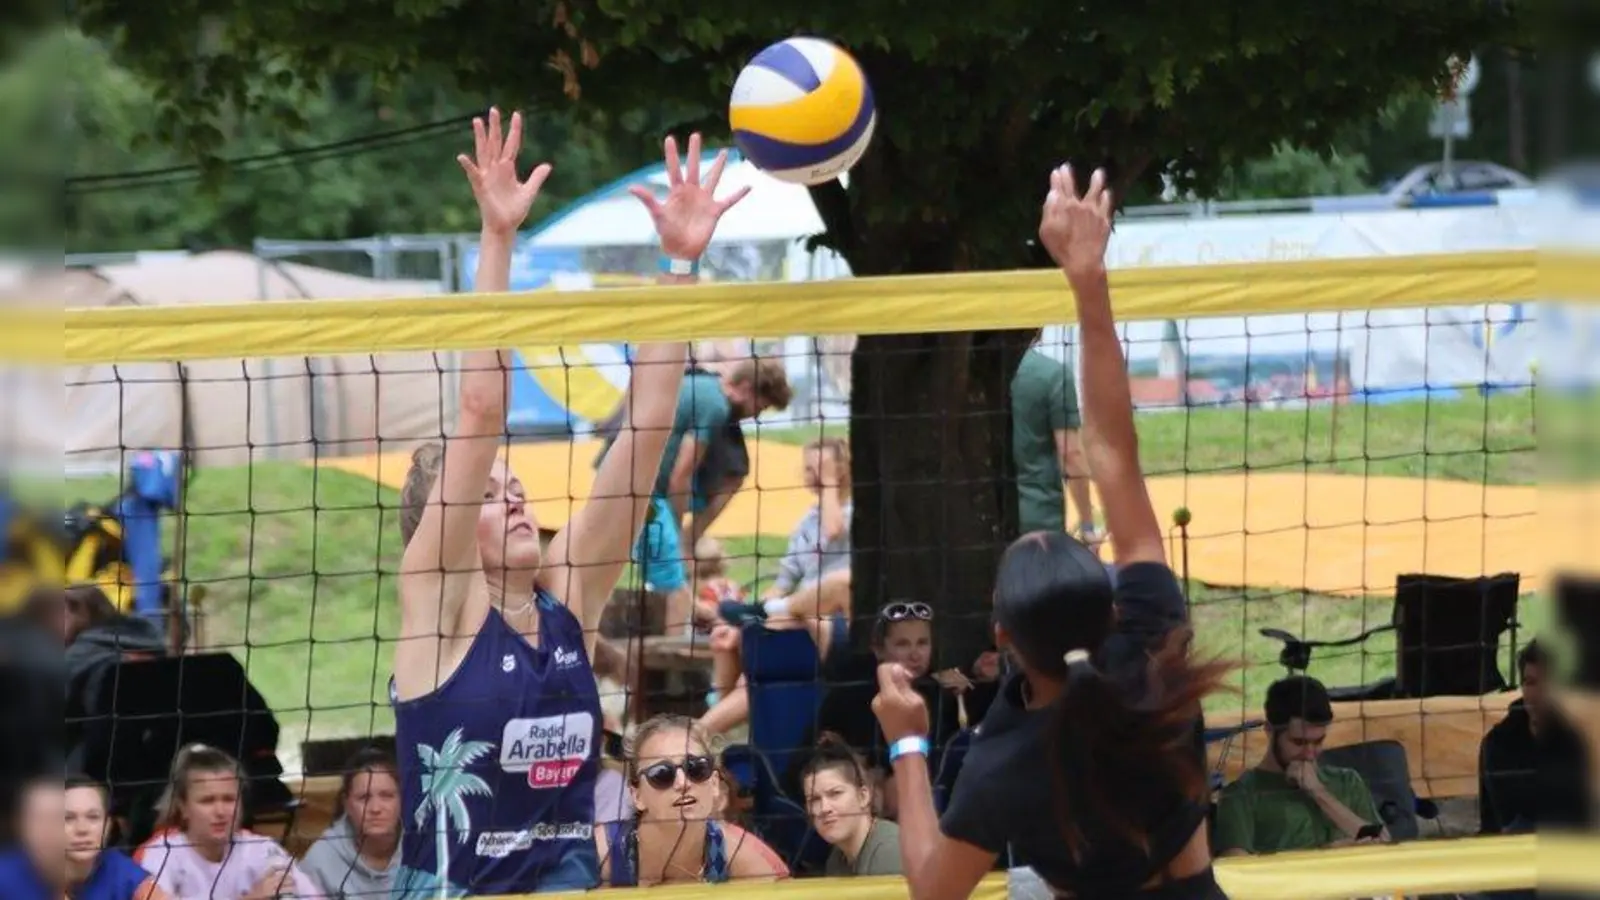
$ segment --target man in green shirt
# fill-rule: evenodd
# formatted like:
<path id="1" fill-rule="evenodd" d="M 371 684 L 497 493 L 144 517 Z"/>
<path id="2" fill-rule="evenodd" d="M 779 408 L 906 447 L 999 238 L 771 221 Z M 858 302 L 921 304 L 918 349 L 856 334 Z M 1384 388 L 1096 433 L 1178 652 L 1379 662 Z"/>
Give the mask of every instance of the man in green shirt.
<path id="1" fill-rule="evenodd" d="M 1034 347 L 1027 350 L 1011 382 L 1014 466 L 1016 470 L 1021 532 L 1066 530 L 1065 493 L 1069 491 L 1079 519 L 1078 535 L 1088 543 L 1097 544 L 1102 538 L 1096 530 L 1087 470 L 1079 437 L 1080 419 L 1072 367 L 1051 357 Z"/>
<path id="2" fill-rule="evenodd" d="M 1268 752 L 1262 762 L 1223 790 L 1218 803 L 1214 844 L 1217 855 L 1225 856 L 1252 855 L 1347 845 L 1360 842 L 1389 840 L 1369 789 L 1357 771 L 1319 764 L 1318 759 L 1333 717 L 1329 696 L 1321 683 L 1304 675 L 1282 679 L 1269 687 L 1265 711 L 1270 742 Z"/>

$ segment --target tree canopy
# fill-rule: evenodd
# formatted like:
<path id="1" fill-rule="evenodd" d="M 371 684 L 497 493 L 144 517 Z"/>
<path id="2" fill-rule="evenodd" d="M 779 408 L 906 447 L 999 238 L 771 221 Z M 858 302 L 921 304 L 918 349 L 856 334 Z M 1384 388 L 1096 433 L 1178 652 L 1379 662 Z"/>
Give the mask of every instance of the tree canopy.
<path id="1" fill-rule="evenodd" d="M 825 36 L 852 50 L 868 74 L 881 116 L 874 144 L 853 173 L 848 191 L 837 183 L 813 190 L 829 244 L 844 253 L 858 275 L 1020 267 L 1038 262 L 1030 245 L 1048 168 L 1063 161 L 1108 167 L 1122 193 L 1169 178 L 1181 189 L 1210 194 L 1225 174 L 1284 145 L 1325 152 L 1344 129 L 1369 120 L 1397 96 L 1438 94 L 1449 78 L 1449 59 L 1519 39 L 1513 4 L 1503 2 L 1404 3 L 1391 0 L 1291 3 L 1278 0 L 1078 0 L 1072 3 L 872 0 L 742 3 L 725 0 L 530 0 L 298 0 L 294 4 L 226 0 L 79 0 L 74 14 L 83 30 L 114 42 L 119 58 L 155 86 L 158 137 L 192 154 L 216 154 L 233 120 L 266 116 L 292 124 L 309 119 L 305 99 L 358 72 L 380 90 L 431 78 L 487 103 L 533 110 L 533 115 L 598 114 L 629 124 L 635 148 L 651 146 L 664 129 L 700 128 L 713 139 L 725 134 L 727 94 L 742 63 L 771 41 L 796 33 Z M 1009 463 L 1008 385 L 1029 334 L 866 337 L 855 357 L 851 435 L 854 459 L 857 611 L 864 615 L 885 596 L 931 598 L 983 618 L 996 553 L 1016 529 Z M 944 616 L 940 639 L 960 664 L 983 647 L 984 634 Z M 561 173 L 565 148 L 549 151 Z"/>
<path id="2" fill-rule="evenodd" d="M 297 95 L 298 124 L 230 114 L 219 151 L 231 159 L 251 159 L 226 171 L 197 169 L 194 156 L 153 138 L 148 129 L 162 107 L 148 81 L 118 63 L 102 42 L 72 30 L 59 30 L 35 39 L 0 75 L 0 152 L 17 167 L 34 173 L 67 171 L 65 192 L 49 178 L 18 179 L 41 189 L 7 192 L 0 200 L 0 237 L 10 246 L 32 245 L 44 233 L 40 223 L 53 219 L 69 252 L 176 248 L 184 245 L 247 246 L 254 237 L 336 239 L 387 233 L 449 233 L 475 230 L 476 213 L 461 180 L 449 168 L 476 104 L 451 85 L 413 80 L 401 89 L 379 93 L 370 78 L 355 74 L 327 80 L 324 90 Z M 611 155 L 603 135 L 570 113 L 538 119 L 527 140 L 534 152 L 560 152 L 564 166 L 545 188 L 550 203 L 565 203 L 638 163 Z"/>
<path id="3" fill-rule="evenodd" d="M 1087 0 L 1072 4 L 990 3 L 981 9 L 942 0 L 748 4 L 670 0 L 548 0 L 511 6 L 491 0 L 305 0 L 287 5 L 237 0 L 183 0 L 155 5 L 128 0 L 81 0 L 75 12 L 85 30 L 115 39 L 120 58 L 156 85 L 161 137 L 190 151 L 215 152 L 228 116 L 263 113 L 290 120 L 310 118 L 304 98 L 320 94 L 328 80 L 362 72 L 383 89 L 416 74 L 452 83 L 467 94 L 508 106 L 641 112 L 660 123 L 722 132 L 727 92 L 742 62 L 768 42 L 793 32 L 826 35 L 854 51 L 868 72 L 881 112 L 879 134 L 850 191 L 847 219 L 831 212 L 832 235 L 860 270 L 893 272 L 1013 265 L 1024 260 L 1020 247 L 1045 168 L 1067 157 L 1112 165 L 1124 183 L 1162 169 L 1203 192 L 1232 164 L 1270 155 L 1279 142 L 1320 150 L 1351 122 L 1371 117 L 1397 94 L 1439 89 L 1450 57 L 1511 39 L 1514 22 L 1499 3 L 1410 4 L 1371 0 L 1313 4 L 1252 0 Z"/>

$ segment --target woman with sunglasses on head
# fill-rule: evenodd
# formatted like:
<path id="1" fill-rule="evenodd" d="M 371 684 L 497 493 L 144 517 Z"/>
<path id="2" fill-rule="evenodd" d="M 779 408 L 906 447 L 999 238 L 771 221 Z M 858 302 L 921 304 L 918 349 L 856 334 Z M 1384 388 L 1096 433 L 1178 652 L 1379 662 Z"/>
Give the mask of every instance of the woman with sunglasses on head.
<path id="1" fill-rule="evenodd" d="M 1081 900 L 1139 897 L 1154 900 L 1209 900 L 1223 896 L 1214 878 L 1206 828 L 1209 797 L 1199 727 L 1201 698 L 1219 686 L 1229 666 L 1192 660 L 1184 594 L 1166 561 L 1163 536 L 1140 469 L 1126 366 L 1111 309 L 1104 258 L 1111 228 L 1112 201 L 1098 170 L 1081 198 L 1068 168 L 1053 171 L 1040 227 L 1040 240 L 1067 275 L 1078 309 L 1086 391 L 1083 440 L 1091 474 L 1099 491 L 1118 567 L 1116 585 L 1090 548 L 1062 532 L 1033 532 L 1016 540 L 1001 559 L 993 598 L 995 643 L 1016 663 L 972 743 L 943 819 L 935 817 L 928 777 L 928 712 L 902 667 L 879 667 L 880 691 L 873 704 L 890 745 L 900 802 L 901 851 L 912 895 L 917 900 L 965 899 L 1008 849 L 1015 865 L 1028 866 L 1057 893 Z"/>
<path id="2" fill-rule="evenodd" d="M 929 740 L 936 751 L 970 724 L 980 722 L 994 696 L 993 678 L 984 672 L 984 659 L 980 658 L 971 677 L 954 668 L 933 672 L 933 608 L 920 601 L 891 601 L 880 608 L 871 625 L 870 654 L 856 654 L 834 661 L 827 676 L 830 686 L 817 712 L 816 735 L 832 734 L 864 755 L 870 775 L 881 783 L 880 805 L 887 818 L 895 818 L 898 803 L 887 753 L 888 748 L 870 705 L 879 688 L 874 675 L 876 666 L 887 663 L 899 664 L 932 712 Z M 805 754 L 797 754 L 786 781 L 791 790 L 803 791 L 800 773 L 805 763 Z"/>
<path id="3" fill-rule="evenodd" d="M 643 723 L 633 736 L 627 762 L 637 815 L 632 820 L 607 823 L 596 831 L 603 885 L 615 887 L 647 886 L 670 883 L 718 883 L 735 880 L 784 878 L 788 868 L 765 843 L 737 826 L 719 821 L 726 800 L 718 764 L 705 731 L 693 718 L 661 714 Z"/>

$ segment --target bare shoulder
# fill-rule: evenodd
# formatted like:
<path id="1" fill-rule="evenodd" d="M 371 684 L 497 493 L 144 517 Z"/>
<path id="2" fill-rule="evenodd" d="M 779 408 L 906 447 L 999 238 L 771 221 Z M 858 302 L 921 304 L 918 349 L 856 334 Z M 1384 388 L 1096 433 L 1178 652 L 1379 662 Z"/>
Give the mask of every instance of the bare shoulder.
<path id="1" fill-rule="evenodd" d="M 786 878 L 789 874 L 788 868 L 775 851 L 757 836 L 736 825 L 724 823 L 721 827 L 728 856 L 728 863 L 731 875 L 738 879 L 759 878 Z"/>
<path id="2" fill-rule="evenodd" d="M 481 571 L 440 577 L 431 573 L 405 574 L 400 579 L 401 624 L 394 652 L 394 687 L 399 700 L 411 701 L 434 692 L 453 675 L 485 622 L 489 608 L 487 585 Z M 453 608 L 458 611 L 454 617 L 445 616 L 444 611 Z"/>

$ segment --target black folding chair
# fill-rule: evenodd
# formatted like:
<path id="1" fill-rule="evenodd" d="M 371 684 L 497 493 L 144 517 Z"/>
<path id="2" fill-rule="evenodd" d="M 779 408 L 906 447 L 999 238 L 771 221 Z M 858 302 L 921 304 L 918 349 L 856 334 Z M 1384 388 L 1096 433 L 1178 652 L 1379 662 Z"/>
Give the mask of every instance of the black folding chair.
<path id="1" fill-rule="evenodd" d="M 183 747 L 200 742 L 230 754 L 239 762 L 248 782 L 246 821 L 289 819 L 298 803 L 282 780 L 283 770 L 276 754 L 280 730 L 276 718 L 235 657 L 227 653 L 209 653 L 119 663 L 84 695 L 69 698 L 65 722 L 72 759 L 81 772 L 109 784 L 115 809 L 127 812 L 133 822 L 135 844 L 149 835 L 138 817 L 149 811 L 150 802 L 166 785 L 176 753 Z"/>
<path id="2" fill-rule="evenodd" d="M 1320 757 L 1322 764 L 1351 769 L 1360 774 L 1371 794 L 1376 808 L 1392 839 L 1398 841 L 1418 838 L 1421 832 L 1420 821 L 1437 821 L 1439 809 L 1432 801 L 1417 797 L 1412 786 L 1407 753 L 1404 744 L 1394 740 L 1378 740 L 1331 748 L 1323 751 Z"/>
<path id="3" fill-rule="evenodd" d="M 1333 701 L 1358 701 L 1439 696 L 1476 696 L 1506 690 L 1510 684 L 1499 669 L 1500 637 L 1510 631 L 1514 653 L 1519 625 L 1515 616 L 1520 594 L 1520 574 L 1502 574 L 1468 579 L 1408 573 L 1397 578 L 1392 622 L 1351 637 L 1333 640 L 1305 640 L 1283 629 L 1261 628 L 1260 634 L 1283 643 L 1278 660 L 1291 673 L 1302 673 L 1309 667 L 1314 651 L 1360 646 L 1373 636 L 1394 631 L 1397 636 L 1396 676 L 1357 686 L 1328 687 Z"/>

